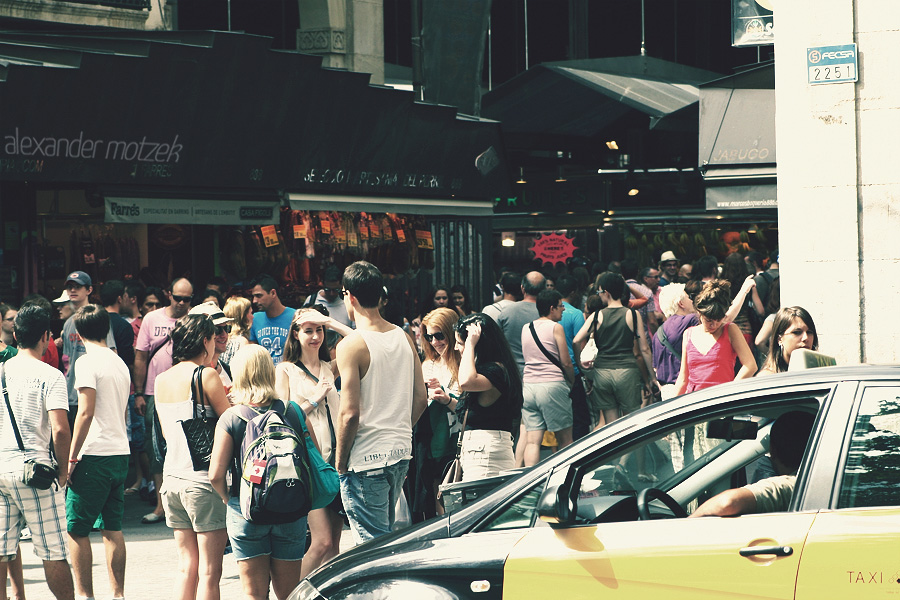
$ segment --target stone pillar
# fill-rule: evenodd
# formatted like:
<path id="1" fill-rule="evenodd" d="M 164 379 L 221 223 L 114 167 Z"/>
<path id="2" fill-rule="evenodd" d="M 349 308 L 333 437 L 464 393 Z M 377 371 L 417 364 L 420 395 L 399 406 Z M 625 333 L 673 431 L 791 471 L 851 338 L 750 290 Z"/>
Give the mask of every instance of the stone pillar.
<path id="1" fill-rule="evenodd" d="M 383 0 L 299 0 L 300 27 L 297 31 L 297 49 L 304 53 L 322 55 L 324 67 L 343 68 L 353 71 L 371 73 L 371 83 L 384 84 L 384 61 Z"/>
<path id="2" fill-rule="evenodd" d="M 779 0 L 775 5 L 776 43 L 776 133 L 778 153 L 778 209 L 782 306 L 801 305 L 811 312 L 819 332 L 820 350 L 837 357 L 840 364 L 897 362 L 900 357 L 900 319 L 896 310 L 900 277 L 900 204 L 900 174 L 895 143 L 900 137 L 900 84 L 896 71 L 895 49 L 900 41 L 900 15 L 895 0 Z M 807 47 L 858 43 L 859 82 L 808 85 Z"/>

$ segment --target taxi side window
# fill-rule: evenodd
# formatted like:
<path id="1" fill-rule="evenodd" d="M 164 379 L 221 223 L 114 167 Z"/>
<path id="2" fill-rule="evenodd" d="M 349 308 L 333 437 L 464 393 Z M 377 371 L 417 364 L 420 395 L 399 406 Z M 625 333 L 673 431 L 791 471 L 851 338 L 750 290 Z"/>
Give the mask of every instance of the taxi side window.
<path id="1" fill-rule="evenodd" d="M 864 391 L 860 409 L 853 430 L 841 485 L 838 508 L 889 506 L 900 506 L 900 387 L 868 387 Z"/>
<path id="2" fill-rule="evenodd" d="M 492 531 L 521 528 L 531 527 L 535 516 L 535 510 L 539 498 L 545 487 L 546 479 L 542 479 L 494 518 L 484 527 L 479 531 Z"/>

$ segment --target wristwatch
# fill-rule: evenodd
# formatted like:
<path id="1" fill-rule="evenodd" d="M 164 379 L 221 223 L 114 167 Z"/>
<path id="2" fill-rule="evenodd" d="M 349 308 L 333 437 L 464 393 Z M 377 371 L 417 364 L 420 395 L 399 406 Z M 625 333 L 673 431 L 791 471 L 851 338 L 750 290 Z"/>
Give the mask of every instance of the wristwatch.
<path id="1" fill-rule="evenodd" d="M 319 404 L 318 402 L 310 399 L 308 401 L 310 405 L 314 408 L 317 408 Z"/>

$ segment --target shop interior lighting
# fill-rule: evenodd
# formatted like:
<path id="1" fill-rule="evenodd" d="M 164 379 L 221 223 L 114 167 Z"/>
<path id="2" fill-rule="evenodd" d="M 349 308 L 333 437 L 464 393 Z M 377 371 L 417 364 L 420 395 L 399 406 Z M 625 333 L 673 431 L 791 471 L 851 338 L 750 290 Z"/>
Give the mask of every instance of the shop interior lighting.
<path id="1" fill-rule="evenodd" d="M 526 184 L 527 182 L 524 177 L 524 168 L 520 166 L 519 169 L 520 174 L 519 175 L 519 179 L 515 182 L 518 184 Z"/>
<path id="2" fill-rule="evenodd" d="M 515 232 L 502 232 L 501 237 L 501 246 L 506 247 L 515 247 Z"/>
<path id="3" fill-rule="evenodd" d="M 627 192 L 628 196 L 632 196 L 631 197 L 635 196 L 639 194 L 639 189 L 635 188 L 632 188 Z"/>
<path id="4" fill-rule="evenodd" d="M 606 145 L 609 150 L 619 150 L 618 144 L 615 140 L 611 140 L 606 142 Z"/>
<path id="5" fill-rule="evenodd" d="M 750 233 L 755 233 L 759 231 L 759 227 L 757 224 L 753 224 L 748 228 L 747 232 Z"/>
<path id="6" fill-rule="evenodd" d="M 630 172 L 628 169 L 603 169 L 601 168 L 597 170 L 597 174 L 626 174 Z"/>
<path id="7" fill-rule="evenodd" d="M 557 170 L 559 172 L 555 181 L 558 182 L 564 182 L 567 180 L 566 179 L 563 172 L 563 167 L 559 166 Z"/>

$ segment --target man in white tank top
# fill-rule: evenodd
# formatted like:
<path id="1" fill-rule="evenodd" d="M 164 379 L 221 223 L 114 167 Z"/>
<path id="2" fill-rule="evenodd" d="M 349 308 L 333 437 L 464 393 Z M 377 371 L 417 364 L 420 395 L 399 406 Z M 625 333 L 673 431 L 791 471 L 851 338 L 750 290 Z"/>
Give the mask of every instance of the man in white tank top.
<path id="1" fill-rule="evenodd" d="M 336 467 L 340 475 L 342 500 L 356 541 L 360 543 L 390 532 L 395 522 L 395 510 L 412 455 L 412 427 L 426 408 L 426 391 L 420 362 L 412 341 L 402 330 L 384 320 L 378 310 L 383 288 L 383 276 L 375 266 L 365 261 L 359 261 L 347 267 L 342 278 L 344 300 L 351 320 L 355 321 L 357 329 L 337 345 L 337 359 L 342 382 L 340 410 L 337 421 Z"/>

